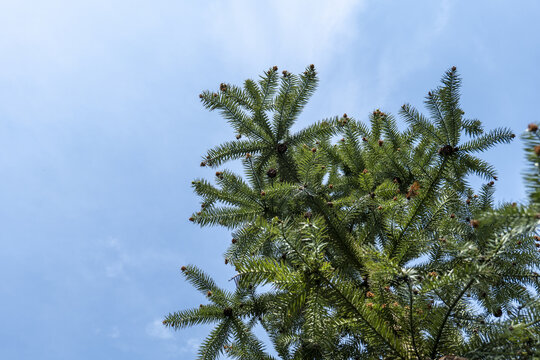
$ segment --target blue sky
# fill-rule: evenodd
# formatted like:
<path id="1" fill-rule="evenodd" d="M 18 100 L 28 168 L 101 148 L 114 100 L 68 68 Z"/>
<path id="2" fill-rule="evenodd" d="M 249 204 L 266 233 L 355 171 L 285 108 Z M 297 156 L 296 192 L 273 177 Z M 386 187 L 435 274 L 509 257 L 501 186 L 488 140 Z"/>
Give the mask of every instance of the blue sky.
<path id="1" fill-rule="evenodd" d="M 345 112 L 363 121 L 374 108 L 395 114 L 405 101 L 421 107 L 426 92 L 435 87 L 446 68 L 456 65 L 463 78 L 463 107 L 468 116 L 482 119 L 487 129 L 507 125 L 519 135 L 530 121 L 538 121 L 536 107 L 540 90 L 539 2 L 535 1 L 335 1 L 223 1 L 47 0 L 0 2 L 0 242 L 0 359 L 194 359 L 196 347 L 208 330 L 205 326 L 173 333 L 159 324 L 166 313 L 197 305 L 205 300 L 180 278 L 179 266 L 188 263 L 199 265 L 228 287 L 232 270 L 224 265 L 222 255 L 230 241 L 230 235 L 222 229 L 200 229 L 186 220 L 199 205 L 189 183 L 196 176 L 212 177 L 213 171 L 197 166 L 206 149 L 235 136 L 222 119 L 200 106 L 198 95 L 202 89 L 217 89 L 222 81 L 239 84 L 246 78 L 255 78 L 271 65 L 297 73 L 313 62 L 320 73 L 320 87 L 296 126 Z M 498 168 L 497 200 L 519 200 L 525 198 L 521 175 L 524 161 L 519 139 L 512 144 L 500 146 L 483 156 Z"/>

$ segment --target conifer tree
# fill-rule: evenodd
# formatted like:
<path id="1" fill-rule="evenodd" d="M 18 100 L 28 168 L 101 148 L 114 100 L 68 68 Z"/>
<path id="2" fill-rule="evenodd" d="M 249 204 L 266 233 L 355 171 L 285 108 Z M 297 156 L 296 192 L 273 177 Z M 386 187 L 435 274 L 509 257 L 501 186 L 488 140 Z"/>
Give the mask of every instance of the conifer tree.
<path id="1" fill-rule="evenodd" d="M 270 67 L 257 81 L 247 80 L 242 87 L 222 83 L 218 92 L 205 91 L 199 97 L 206 108 L 219 111 L 237 133 L 236 138 L 207 151 L 200 165 L 215 170 L 214 180 L 196 179 L 192 186 L 201 200 L 201 208 L 189 220 L 201 226 L 222 225 L 232 232 L 233 241 L 225 253 L 226 263 L 236 269 L 234 293 L 218 287 L 208 275 L 194 265 L 182 266 L 182 275 L 209 299 L 209 304 L 167 315 L 163 324 L 176 329 L 208 322 L 216 325 L 199 350 L 199 358 L 273 359 L 265 345 L 251 331 L 259 323 L 269 335 L 275 352 L 284 359 L 531 359 L 540 355 L 540 284 L 537 273 L 540 239 L 535 232 L 539 223 L 540 197 L 538 166 L 540 147 L 538 126 L 531 124 L 526 138 L 531 165 L 526 175 L 530 196 L 528 203 L 495 205 L 493 197 L 497 175 L 495 169 L 476 155 L 498 144 L 508 143 L 516 136 L 507 128 L 485 131 L 479 120 L 466 118 L 459 104 L 461 80 L 454 66 L 443 75 L 441 85 L 426 95 L 427 116 L 405 103 L 399 113 L 408 127 L 401 132 L 393 116 L 378 109 L 370 115 L 368 126 L 345 114 L 319 121 L 297 132 L 290 130 L 318 84 L 314 65 L 310 65 L 299 76 Z M 227 161 L 241 160 L 245 173 L 237 174 L 222 167 Z M 480 189 L 472 189 L 468 180 L 473 175 L 486 180 Z"/>

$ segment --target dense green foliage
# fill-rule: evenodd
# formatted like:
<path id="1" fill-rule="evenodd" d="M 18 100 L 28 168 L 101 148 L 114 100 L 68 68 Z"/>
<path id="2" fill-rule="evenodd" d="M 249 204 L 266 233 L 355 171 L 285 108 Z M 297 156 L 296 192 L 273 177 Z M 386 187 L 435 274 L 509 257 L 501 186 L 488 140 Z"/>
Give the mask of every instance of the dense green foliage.
<path id="1" fill-rule="evenodd" d="M 535 271 L 540 258 L 534 239 L 540 211 L 540 188 L 537 163 L 540 152 L 538 133 L 532 123 L 525 137 L 531 164 L 526 176 L 531 200 L 526 203 L 493 205 L 495 169 L 475 155 L 516 136 L 508 129 L 484 130 L 479 120 L 465 118 L 459 103 L 460 79 L 454 67 L 444 74 L 441 86 L 429 92 L 424 103 L 430 115 L 425 116 L 408 104 L 399 111 L 408 128 L 400 132 L 393 116 L 376 109 L 370 116 L 369 126 L 345 115 L 319 121 L 293 134 L 291 128 L 317 86 L 316 72 L 312 64 L 300 76 L 270 68 L 258 81 L 246 80 L 243 88 L 223 83 L 219 92 L 204 92 L 200 96 L 205 108 L 220 111 L 237 133 L 237 139 L 210 149 L 200 165 L 217 169 L 214 181 L 199 179 L 192 184 L 202 201 L 201 209 L 189 219 L 202 226 L 220 225 L 232 230 L 233 242 L 225 254 L 226 262 L 237 270 L 235 293 L 221 289 L 195 265 L 182 267 L 183 275 L 208 298 L 209 304 L 167 315 L 163 323 L 176 329 L 203 323 L 217 324 L 200 349 L 200 359 L 216 359 L 220 354 L 239 359 L 273 359 L 251 330 L 260 323 L 271 338 L 275 351 L 284 359 L 436 359 L 453 354 L 470 359 L 529 359 L 540 355 L 540 282 Z M 242 159 L 244 176 L 220 168 L 226 161 Z M 466 181 L 471 176 L 481 176 L 487 183 L 476 191 Z"/>

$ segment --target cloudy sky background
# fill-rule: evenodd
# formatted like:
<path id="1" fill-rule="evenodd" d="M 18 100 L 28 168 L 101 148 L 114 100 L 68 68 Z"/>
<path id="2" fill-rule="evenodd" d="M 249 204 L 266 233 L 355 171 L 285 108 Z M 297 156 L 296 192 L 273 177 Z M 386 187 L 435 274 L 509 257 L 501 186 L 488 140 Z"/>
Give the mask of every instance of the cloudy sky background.
<path id="1" fill-rule="evenodd" d="M 187 263 L 198 264 L 226 286 L 233 270 L 223 264 L 222 256 L 231 238 L 223 229 L 199 229 L 187 220 L 199 201 L 191 192 L 190 181 L 199 176 L 212 177 L 213 171 L 197 166 L 206 149 L 235 136 L 222 118 L 201 108 L 197 94 L 203 89 L 217 89 L 221 82 L 240 84 L 245 78 L 255 78 L 271 65 L 297 73 L 313 62 L 320 73 L 320 87 L 296 126 L 303 126 L 322 118 L 346 113 L 364 121 L 374 108 L 395 114 L 405 101 L 420 107 L 427 91 L 437 86 L 442 73 L 454 64 L 463 77 L 463 107 L 468 116 L 481 119 L 488 129 L 505 125 L 520 134 L 529 122 L 536 121 L 540 79 L 539 5 L 538 1 L 404 1 L 345 0 L 259 1 L 85 0 L 5 0 L 0 3 L 0 255 L 0 359 L 192 359 L 208 327 L 172 332 L 160 326 L 166 313 L 197 305 L 205 299 L 179 277 L 179 267 Z M 523 147 L 518 139 L 513 144 L 500 146 L 483 156 L 498 168 L 497 200 L 523 200 Z"/>

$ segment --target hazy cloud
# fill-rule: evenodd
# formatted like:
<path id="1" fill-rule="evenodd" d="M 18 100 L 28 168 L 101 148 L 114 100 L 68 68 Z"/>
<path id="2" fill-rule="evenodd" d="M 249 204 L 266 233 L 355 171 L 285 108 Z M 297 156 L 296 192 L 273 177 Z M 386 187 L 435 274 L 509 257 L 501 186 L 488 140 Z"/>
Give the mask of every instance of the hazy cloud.
<path id="1" fill-rule="evenodd" d="M 120 337 L 120 331 L 118 327 L 117 326 L 113 326 L 109 332 L 108 331 L 108 336 L 111 338 L 115 339 Z"/>
<path id="2" fill-rule="evenodd" d="M 193 353 L 193 354 L 197 352 L 201 344 L 201 343 L 200 339 L 196 338 L 190 338 L 185 341 L 184 345 L 179 348 L 179 351 L 183 353 L 187 352 L 189 353 Z"/>
<path id="3" fill-rule="evenodd" d="M 148 324 L 146 328 L 146 333 L 150 336 L 155 338 L 164 339 L 171 339 L 173 336 L 170 330 L 165 327 L 160 319 L 155 319 L 155 320 Z"/>
<path id="4" fill-rule="evenodd" d="M 355 36 L 354 18 L 365 6 L 366 0 L 315 1 L 305 0 L 292 2 L 284 0 L 266 2 L 262 7 L 260 3 L 241 0 L 234 0 L 225 2 L 214 2 L 210 5 L 206 14 L 206 21 L 209 25 L 206 35 L 210 38 L 216 40 L 222 51 L 218 56 L 257 65 L 280 58 L 284 58 L 292 60 L 301 59 L 313 59 L 318 62 L 326 61 L 334 56 L 333 51 L 341 46 L 347 45 L 349 40 Z"/>

